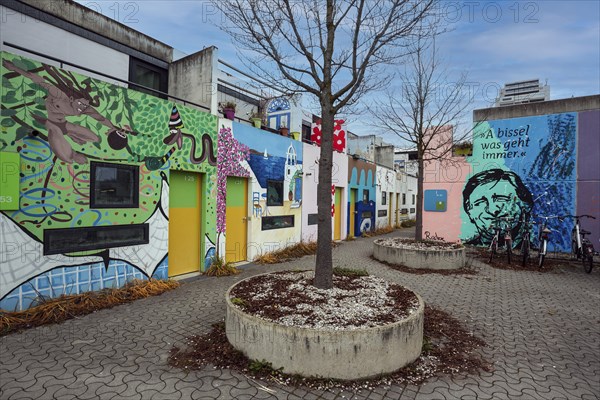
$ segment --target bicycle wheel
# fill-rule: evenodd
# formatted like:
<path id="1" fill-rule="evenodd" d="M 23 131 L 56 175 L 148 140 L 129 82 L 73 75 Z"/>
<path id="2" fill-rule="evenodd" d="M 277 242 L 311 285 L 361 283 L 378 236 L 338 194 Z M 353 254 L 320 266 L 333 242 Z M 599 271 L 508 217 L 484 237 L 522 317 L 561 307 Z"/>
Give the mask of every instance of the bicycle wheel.
<path id="1" fill-rule="evenodd" d="M 593 255 L 591 251 L 589 250 L 587 246 L 583 246 L 582 259 L 585 272 L 587 273 L 591 273 L 593 266 Z"/>
<path id="2" fill-rule="evenodd" d="M 571 245 L 572 252 L 573 258 L 574 256 L 577 260 L 579 257 L 579 250 L 577 245 L 577 241 L 574 234 L 572 234 L 572 242 L 571 240 L 572 247 Z"/>
<path id="3" fill-rule="evenodd" d="M 543 266 L 545 258 L 546 246 L 547 246 L 547 242 L 544 238 L 540 244 L 540 247 L 538 257 L 538 267 L 541 269 Z"/>
<path id="4" fill-rule="evenodd" d="M 490 246 L 490 253 L 489 262 L 491 263 L 492 260 L 497 251 L 497 244 L 498 246 L 497 240 L 498 239 L 494 238 Z"/>
<path id="5" fill-rule="evenodd" d="M 522 244 L 521 252 L 522 258 L 522 266 L 524 267 L 526 266 L 529 259 L 530 245 L 529 240 L 525 239 Z"/>

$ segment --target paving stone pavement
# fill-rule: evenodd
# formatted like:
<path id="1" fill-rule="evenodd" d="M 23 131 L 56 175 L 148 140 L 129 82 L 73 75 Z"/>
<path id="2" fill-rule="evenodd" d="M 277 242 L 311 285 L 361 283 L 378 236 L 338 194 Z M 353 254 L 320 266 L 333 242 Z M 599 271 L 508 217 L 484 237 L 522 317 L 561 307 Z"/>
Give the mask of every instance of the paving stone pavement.
<path id="1" fill-rule="evenodd" d="M 208 332 L 212 323 L 223 320 L 225 312 L 224 293 L 234 282 L 262 272 L 295 268 L 312 268 L 315 256 L 273 266 L 246 265 L 239 277 L 201 278 L 183 283 L 180 289 L 57 324 L 0 337 L 0 399 L 169 399 L 437 399 L 600 399 L 600 266 L 587 275 L 581 267 L 565 267 L 551 273 L 500 270 L 478 263 L 473 265 L 481 271 L 473 276 L 414 275 L 393 270 L 371 259 L 373 239 L 360 239 L 342 244 L 334 249 L 334 263 L 340 266 L 366 268 L 370 273 L 402 284 L 419 293 L 426 302 L 450 313 L 489 344 L 480 351 L 493 363 L 494 371 L 459 377 L 439 376 L 421 385 L 385 386 L 355 393 L 337 390 L 325 391 L 281 386 L 252 380 L 235 371 L 207 368 L 201 371 L 182 371 L 166 365 L 168 354 L 173 345 L 183 346 L 185 337 Z M 414 231 L 404 229 L 385 236 L 410 236 Z"/>

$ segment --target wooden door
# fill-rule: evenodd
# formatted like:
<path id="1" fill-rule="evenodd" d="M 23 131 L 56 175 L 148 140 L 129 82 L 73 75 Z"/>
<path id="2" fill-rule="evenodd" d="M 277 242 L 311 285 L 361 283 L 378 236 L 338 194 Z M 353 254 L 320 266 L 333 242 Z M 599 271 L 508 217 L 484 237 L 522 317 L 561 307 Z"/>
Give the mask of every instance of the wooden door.
<path id="1" fill-rule="evenodd" d="M 248 182 L 246 178 L 234 177 L 227 177 L 226 209 L 225 253 L 225 262 L 234 262 L 245 261 L 247 258 L 247 232 L 248 204 L 247 200 L 248 196 Z"/>
<path id="2" fill-rule="evenodd" d="M 168 275 L 173 276 L 200 271 L 201 259 L 201 175 L 193 172 L 177 171 L 170 171 L 169 214 L 169 246 Z"/>
<path id="3" fill-rule="evenodd" d="M 342 196 L 342 192 L 343 188 L 339 187 L 335 187 L 334 208 L 334 234 L 333 236 L 334 240 L 341 240 L 341 223 L 342 219 L 341 212 L 342 208 L 341 206 Z"/>

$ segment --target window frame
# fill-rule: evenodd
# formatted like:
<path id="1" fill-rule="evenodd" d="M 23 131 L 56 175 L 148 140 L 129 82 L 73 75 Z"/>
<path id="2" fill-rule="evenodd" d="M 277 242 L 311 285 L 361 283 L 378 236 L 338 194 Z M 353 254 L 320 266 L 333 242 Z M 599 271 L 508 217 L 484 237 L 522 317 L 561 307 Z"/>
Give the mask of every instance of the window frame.
<path id="1" fill-rule="evenodd" d="M 295 217 L 293 214 L 291 215 L 266 216 L 261 217 L 261 231 L 292 228 L 295 226 Z M 291 220 L 291 225 L 287 226 L 273 226 L 274 224 L 270 222 L 278 219 L 287 219 Z M 272 226 L 265 226 L 270 225 Z"/>
<path id="2" fill-rule="evenodd" d="M 129 82 L 128 86 L 129 88 L 161 98 L 166 99 L 168 90 L 168 70 L 144 61 L 134 57 L 129 57 Z M 135 80 L 136 77 L 137 67 L 142 67 L 159 74 L 159 88 L 150 88 L 141 84 Z"/>
<path id="3" fill-rule="evenodd" d="M 43 255 L 47 255 L 62 254 L 105 249 L 149 244 L 149 223 L 143 223 L 141 224 L 115 225 L 68 228 L 45 229 L 43 234 L 44 238 Z M 141 228 L 143 236 L 141 240 L 131 240 L 118 243 L 109 244 L 109 245 L 96 242 L 87 242 L 80 246 L 67 246 L 55 248 L 50 248 L 50 245 L 53 241 L 50 235 L 63 232 L 70 232 L 77 236 L 82 236 L 86 232 L 96 232 L 116 230 L 125 230 L 130 231 L 136 228 Z"/>
<path id="4" fill-rule="evenodd" d="M 139 208 L 139 166 L 137 165 L 100 162 L 92 161 L 90 164 L 90 190 L 89 203 L 90 209 L 103 209 L 126 208 Z M 107 204 L 98 202 L 95 196 L 96 190 L 96 171 L 99 167 L 114 167 L 118 169 L 127 170 L 133 172 L 133 185 L 134 187 L 132 191 L 133 197 L 132 202 L 128 204 L 119 204 L 115 203 Z"/>
<path id="5" fill-rule="evenodd" d="M 268 207 L 276 207 L 283 206 L 284 204 L 284 180 L 267 179 L 267 188 L 266 197 L 267 195 L 266 203 Z M 271 186 L 272 183 L 275 183 L 281 187 L 281 191 L 280 202 L 274 202 L 270 200 L 270 190 L 268 190 L 274 186 Z M 277 189 L 272 189 L 275 190 Z"/>

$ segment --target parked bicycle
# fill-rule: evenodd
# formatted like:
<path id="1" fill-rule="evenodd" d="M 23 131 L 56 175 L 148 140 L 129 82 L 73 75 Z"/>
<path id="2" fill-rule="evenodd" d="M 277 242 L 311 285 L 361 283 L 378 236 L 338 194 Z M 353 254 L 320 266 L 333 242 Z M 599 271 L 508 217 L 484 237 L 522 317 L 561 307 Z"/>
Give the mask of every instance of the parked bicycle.
<path id="1" fill-rule="evenodd" d="M 504 238 L 504 244 L 506 248 L 507 257 L 509 265 L 511 263 L 512 253 L 512 245 L 511 224 L 513 219 L 509 217 L 500 217 L 492 219 L 492 224 L 494 231 L 494 235 L 490 244 L 489 249 L 490 256 L 488 261 L 491 262 L 494 256 L 494 255 L 498 254 L 498 249 L 500 245 L 500 238 Z"/>
<path id="2" fill-rule="evenodd" d="M 575 226 L 573 227 L 571 236 L 572 252 L 574 256 L 582 261 L 584 269 L 587 273 L 591 273 L 593 266 L 594 247 L 590 240 L 586 239 L 585 236 L 590 234 L 591 232 L 581 229 L 580 224 L 580 219 L 585 218 L 595 219 L 595 217 L 588 215 L 580 215 L 578 216 L 567 216 L 574 219 L 575 219 Z"/>
<path id="3" fill-rule="evenodd" d="M 537 223 L 528 215 L 525 220 L 523 224 L 523 239 L 521 243 L 521 248 L 522 266 L 526 266 L 530 259 L 532 246 L 531 245 L 531 235 L 533 231 L 533 226 Z"/>
<path id="4" fill-rule="evenodd" d="M 547 249 L 549 240 L 549 236 L 552 231 L 548 226 L 549 220 L 557 218 L 561 221 L 565 218 L 562 216 L 554 215 L 552 216 L 537 216 L 543 221 L 539 224 L 538 237 L 539 242 L 538 257 L 538 267 L 541 269 L 543 266 L 547 253 Z"/>

